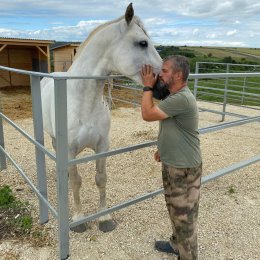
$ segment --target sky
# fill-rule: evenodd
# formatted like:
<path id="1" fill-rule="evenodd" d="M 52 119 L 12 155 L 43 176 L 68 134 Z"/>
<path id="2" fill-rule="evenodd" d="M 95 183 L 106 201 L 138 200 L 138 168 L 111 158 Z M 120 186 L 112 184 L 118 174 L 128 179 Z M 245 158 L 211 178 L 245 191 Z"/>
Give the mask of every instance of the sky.
<path id="1" fill-rule="evenodd" d="M 219 1 L 207 0 L 146 0 L 132 1 L 135 13 L 142 21 L 154 44 L 158 45 L 191 46 L 208 46 L 260 48 L 260 0 L 223 0 Z M 118 18 L 124 14 L 126 8 L 130 1 L 120 0 L 41 0 L 1 0 L 0 9 L 0 37 L 17 38 L 36 39 L 80 42 L 85 40 L 90 32 L 101 23 Z"/>

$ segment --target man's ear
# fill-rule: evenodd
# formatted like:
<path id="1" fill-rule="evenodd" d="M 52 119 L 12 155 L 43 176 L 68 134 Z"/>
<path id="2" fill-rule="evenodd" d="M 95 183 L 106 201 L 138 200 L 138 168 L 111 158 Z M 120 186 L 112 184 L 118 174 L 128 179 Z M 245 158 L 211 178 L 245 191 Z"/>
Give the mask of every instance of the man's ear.
<path id="1" fill-rule="evenodd" d="M 183 73 L 181 71 L 177 71 L 179 72 L 176 72 L 176 76 L 178 80 L 183 80 Z"/>

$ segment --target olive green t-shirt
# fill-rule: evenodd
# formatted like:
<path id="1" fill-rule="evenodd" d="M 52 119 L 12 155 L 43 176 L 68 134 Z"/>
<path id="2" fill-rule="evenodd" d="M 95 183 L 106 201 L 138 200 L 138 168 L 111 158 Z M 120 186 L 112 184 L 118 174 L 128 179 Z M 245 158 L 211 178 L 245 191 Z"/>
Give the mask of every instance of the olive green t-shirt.
<path id="1" fill-rule="evenodd" d="M 168 118 L 160 121 L 158 141 L 158 148 L 161 160 L 163 163 L 179 168 L 191 168 L 199 166 L 202 163 L 198 127 L 198 110 L 195 98 L 188 87 L 187 85 L 178 92 L 170 95 L 164 100 L 159 103 L 158 107 L 169 116 Z"/>

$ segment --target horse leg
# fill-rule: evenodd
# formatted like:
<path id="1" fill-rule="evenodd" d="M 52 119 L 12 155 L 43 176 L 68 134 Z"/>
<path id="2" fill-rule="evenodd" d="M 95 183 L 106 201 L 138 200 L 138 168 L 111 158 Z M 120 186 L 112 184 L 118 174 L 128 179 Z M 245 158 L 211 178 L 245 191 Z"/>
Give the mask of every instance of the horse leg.
<path id="1" fill-rule="evenodd" d="M 96 184 L 99 190 L 100 198 L 100 203 L 99 210 L 103 210 L 107 208 L 106 201 L 106 184 L 107 180 L 106 167 L 106 158 L 103 158 L 96 160 L 96 174 L 95 178 Z M 114 230 L 116 226 L 116 224 L 112 219 L 110 215 L 111 214 L 109 214 L 99 218 L 99 229 L 104 232 L 108 232 Z M 109 149 L 102 149 L 100 145 L 96 150 L 96 153 L 98 153 Z"/>
<path id="2" fill-rule="evenodd" d="M 81 176 L 78 174 L 77 167 L 76 165 L 69 167 L 69 180 L 71 188 L 73 193 L 74 204 L 75 210 L 74 208 L 75 213 L 73 215 L 72 219 L 75 220 L 83 216 L 81 203 L 80 198 L 80 189 L 82 182 Z M 86 231 L 86 226 L 85 224 L 81 224 L 70 229 L 72 230 L 72 231 L 80 233 Z M 71 159 L 74 158 L 76 157 L 71 157 Z"/>
<path id="3" fill-rule="evenodd" d="M 82 183 L 81 178 L 77 171 L 77 166 L 71 166 L 73 167 L 69 167 L 68 174 L 69 172 L 69 179 L 70 185 L 72 189 L 74 201 L 75 210 L 75 214 L 73 215 L 72 219 L 75 220 L 82 216 L 83 216 L 82 211 L 82 207 L 81 205 L 79 191 Z M 70 229 L 73 231 L 76 232 L 83 232 L 86 230 L 86 226 L 85 224 L 81 224 L 77 226 Z M 56 140 L 53 136 L 52 138 L 52 145 L 55 151 L 56 151 Z M 70 154 L 68 158 L 72 159 L 76 157 Z"/>

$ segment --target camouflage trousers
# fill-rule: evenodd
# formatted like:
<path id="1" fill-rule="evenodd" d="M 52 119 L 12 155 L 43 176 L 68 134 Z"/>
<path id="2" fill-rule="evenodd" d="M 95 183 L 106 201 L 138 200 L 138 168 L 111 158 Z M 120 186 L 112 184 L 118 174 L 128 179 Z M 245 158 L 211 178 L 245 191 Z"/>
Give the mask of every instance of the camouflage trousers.
<path id="1" fill-rule="evenodd" d="M 179 249 L 179 260 L 198 260 L 197 228 L 197 223 L 199 204 L 200 192 L 202 169 L 202 165 L 194 168 L 177 168 L 163 164 L 162 165 L 162 177 L 165 194 L 165 198 L 167 209 L 168 209 L 172 225 L 173 233 L 170 239 L 170 243 L 174 249 Z"/>

